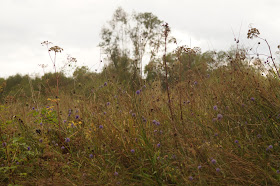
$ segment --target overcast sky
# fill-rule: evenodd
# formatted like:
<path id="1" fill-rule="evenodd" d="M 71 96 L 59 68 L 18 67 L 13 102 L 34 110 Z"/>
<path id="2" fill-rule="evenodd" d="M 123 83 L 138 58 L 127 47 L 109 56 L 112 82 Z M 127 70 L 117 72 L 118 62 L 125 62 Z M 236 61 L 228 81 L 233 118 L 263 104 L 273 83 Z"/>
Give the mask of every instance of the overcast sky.
<path id="1" fill-rule="evenodd" d="M 95 69 L 99 70 L 103 67 L 100 62 L 100 50 L 97 46 L 100 41 L 100 30 L 105 23 L 110 20 L 115 9 L 120 6 L 129 13 L 133 11 L 140 12 L 151 12 L 170 25 L 173 34 L 178 40 L 180 45 L 190 45 L 190 38 L 192 47 L 197 46 L 202 48 L 202 52 L 209 50 L 228 50 L 230 46 L 234 44 L 234 36 L 240 35 L 240 43 L 249 47 L 253 45 L 257 41 L 250 41 L 246 37 L 249 24 L 251 24 L 259 29 L 262 37 L 266 38 L 275 52 L 277 47 L 280 43 L 280 18 L 279 14 L 280 6 L 280 0 L 164 0 L 73 0 L 0 0 L 0 77 L 6 77 L 17 73 L 33 75 L 44 73 L 39 64 L 49 64 L 47 71 L 51 70 L 51 63 L 46 48 L 40 45 L 41 42 L 46 40 L 50 41 L 64 49 L 63 53 L 59 55 L 58 62 L 61 63 L 66 60 L 68 54 L 77 58 L 79 66 L 84 65 L 88 66 L 94 71 Z M 266 46 L 262 46 L 263 52 L 267 52 Z"/>

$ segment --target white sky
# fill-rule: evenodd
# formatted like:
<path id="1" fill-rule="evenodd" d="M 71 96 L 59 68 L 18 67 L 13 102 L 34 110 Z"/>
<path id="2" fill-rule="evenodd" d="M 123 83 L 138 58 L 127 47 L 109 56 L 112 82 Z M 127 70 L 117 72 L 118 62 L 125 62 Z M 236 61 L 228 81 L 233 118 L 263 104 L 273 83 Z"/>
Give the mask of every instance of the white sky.
<path id="1" fill-rule="evenodd" d="M 262 36 L 268 40 L 274 52 L 280 43 L 280 18 L 279 14 L 280 6 L 280 0 L 171 0 L 78 0 L 0 0 L 0 77 L 6 77 L 17 73 L 34 75 L 43 73 L 42 68 L 37 64 L 49 64 L 47 71 L 51 70 L 51 63 L 46 48 L 42 47 L 40 43 L 46 40 L 50 41 L 64 49 L 63 53 L 58 58 L 58 62 L 61 63 L 66 60 L 67 54 L 77 58 L 79 66 L 84 65 L 91 67 L 91 70 L 101 70 L 102 66 L 100 63 L 100 52 L 97 46 L 100 41 L 100 30 L 105 23 L 110 20 L 115 9 L 120 6 L 127 12 L 131 14 L 134 9 L 137 12 L 151 12 L 170 25 L 173 35 L 178 39 L 180 45 L 185 44 L 189 46 L 191 37 L 191 43 L 192 47 L 197 46 L 202 48 L 202 52 L 209 50 L 228 50 L 230 46 L 234 44 L 233 37 L 234 39 L 233 31 L 237 38 L 240 32 L 240 43 L 249 47 L 258 41 L 251 41 L 246 38 L 249 24 L 252 24 L 260 30 Z M 268 54 L 266 46 L 262 44 L 261 51 Z"/>

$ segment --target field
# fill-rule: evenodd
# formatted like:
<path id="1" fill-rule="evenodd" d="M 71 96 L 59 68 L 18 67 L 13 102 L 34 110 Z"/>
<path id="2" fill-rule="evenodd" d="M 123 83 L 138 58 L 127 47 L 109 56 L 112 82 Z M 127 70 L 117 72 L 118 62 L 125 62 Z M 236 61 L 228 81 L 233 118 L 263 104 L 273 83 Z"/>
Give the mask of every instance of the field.
<path id="1" fill-rule="evenodd" d="M 251 67 L 242 65 L 236 70 L 231 67 L 220 67 L 204 75 L 198 70 L 190 70 L 188 74 L 188 80 L 174 86 L 171 84 L 170 90 L 172 117 L 170 113 L 168 98 L 159 81 L 155 81 L 141 87 L 136 91 L 126 90 L 112 79 L 107 82 L 99 82 L 99 86 L 89 96 L 68 94 L 61 89 L 59 98 L 33 95 L 29 103 L 21 101 L 5 103 L 1 105 L 0 115 L 1 127 L 1 182 L 5 184 L 34 185 L 58 185 L 62 184 L 73 185 L 117 185 L 158 185 L 186 184 L 209 185 L 278 185 L 280 180 L 279 169 L 279 105 L 279 80 L 272 76 L 263 77 L 258 71 Z"/>
<path id="2" fill-rule="evenodd" d="M 128 35 L 133 43 L 131 52 L 118 48 L 121 41 L 110 38 L 115 30 L 103 29 L 102 33 L 104 42 L 99 45 L 111 55 L 107 58 L 110 63 L 99 73 L 90 71 L 87 67 L 75 67 L 73 75 L 69 76 L 56 68 L 56 57 L 63 49 L 57 46 L 51 47 L 51 43 L 47 41 L 43 42 L 49 52 L 54 71 L 35 78 L 18 74 L 7 78 L 0 78 L 0 181 L 2 185 L 280 185 L 280 80 L 277 63 L 270 52 L 266 60 L 256 54 L 253 59 L 238 43 L 229 51 L 209 51 L 202 53 L 199 48 L 178 47 L 172 52 L 168 53 L 166 48 L 169 40 L 177 44 L 169 35 L 170 31 L 168 24 L 164 24 L 148 13 L 135 16 L 142 29 L 156 30 L 143 33 L 148 39 L 141 49 L 137 33 Z M 142 69 L 142 59 L 148 43 L 154 44 L 150 63 Z M 259 36 L 259 31 L 255 28 L 251 28 L 248 33 L 249 40 L 255 38 L 266 41 Z M 125 24 L 124 18 L 120 19 L 123 10 L 118 9 L 115 15 L 119 24 Z M 71 67 L 78 61 L 70 56 L 65 68 Z M 155 23 L 154 28 L 147 28 L 147 20 Z M 152 42 L 156 34 L 161 36 L 159 42 Z M 154 52 L 162 48 L 162 56 L 159 52 L 155 58 Z M 115 24 L 111 28 L 117 28 Z M 146 36 L 151 33 L 155 35 Z"/>

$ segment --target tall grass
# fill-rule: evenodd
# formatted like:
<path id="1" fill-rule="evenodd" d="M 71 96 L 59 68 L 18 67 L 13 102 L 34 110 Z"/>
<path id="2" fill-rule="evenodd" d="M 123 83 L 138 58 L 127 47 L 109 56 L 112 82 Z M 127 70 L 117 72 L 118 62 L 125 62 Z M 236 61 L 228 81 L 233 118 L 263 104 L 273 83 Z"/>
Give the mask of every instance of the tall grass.
<path id="1" fill-rule="evenodd" d="M 234 65 L 223 66 L 210 71 L 196 68 L 188 69 L 186 80 L 171 84 L 167 95 L 159 79 L 134 91 L 124 88 L 113 78 L 107 73 L 108 81 L 104 82 L 97 81 L 94 91 L 90 96 L 71 94 L 60 89 L 60 99 L 45 97 L 35 102 L 40 103 L 33 107 L 31 98 L 28 104 L 21 102 L 3 104 L 0 108 L 1 139 L 2 143 L 0 161 L 0 179 L 3 184 L 40 185 L 104 185 L 177 185 L 276 185 L 280 183 L 279 131 L 280 84 L 279 79 L 270 73 L 264 78 L 258 70 L 245 64 L 242 59 L 238 58 L 231 61 Z M 173 106 L 170 111 L 170 102 Z"/>

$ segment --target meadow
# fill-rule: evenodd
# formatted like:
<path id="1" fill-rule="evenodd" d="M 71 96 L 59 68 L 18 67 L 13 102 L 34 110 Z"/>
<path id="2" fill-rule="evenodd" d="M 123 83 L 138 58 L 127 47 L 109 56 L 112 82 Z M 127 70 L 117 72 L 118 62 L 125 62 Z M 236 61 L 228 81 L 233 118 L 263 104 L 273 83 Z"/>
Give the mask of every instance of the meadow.
<path id="1" fill-rule="evenodd" d="M 3 80 L 2 85 L 0 113 L 0 138 L 1 142 L 0 153 L 0 181 L 2 185 L 279 185 L 280 181 L 280 146 L 280 110 L 280 83 L 277 70 L 272 67 L 264 76 L 262 64 L 251 64 L 252 59 L 245 56 L 242 50 L 238 48 L 226 53 L 207 52 L 202 53 L 188 47 L 184 52 L 165 54 L 158 63 L 150 63 L 146 68 L 147 75 L 145 79 L 127 71 L 120 72 L 109 65 L 100 73 L 89 72 L 86 67 L 77 68 L 75 76 L 68 78 L 57 72 L 47 74 L 43 77 L 34 79 L 21 76 L 14 87 L 7 89 L 16 76 Z M 154 64 L 159 64 L 158 69 L 150 68 Z M 220 59 L 223 53 L 223 65 L 213 65 L 222 63 Z M 123 57 L 119 61 L 126 61 Z"/>

